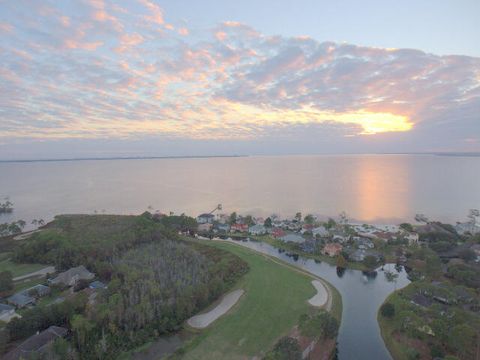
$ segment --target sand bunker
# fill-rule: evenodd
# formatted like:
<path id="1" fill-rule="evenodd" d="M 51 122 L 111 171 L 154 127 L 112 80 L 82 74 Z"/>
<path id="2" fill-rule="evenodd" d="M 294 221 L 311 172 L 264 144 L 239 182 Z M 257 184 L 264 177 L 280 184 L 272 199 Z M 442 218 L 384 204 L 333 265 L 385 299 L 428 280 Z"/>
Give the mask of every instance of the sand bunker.
<path id="1" fill-rule="evenodd" d="M 245 290 L 239 289 L 225 295 L 219 304 L 213 309 L 206 313 L 194 316 L 187 321 L 190 326 L 196 328 L 204 328 L 206 327 L 230 310 L 244 293 Z"/>
<path id="2" fill-rule="evenodd" d="M 314 280 L 311 282 L 317 291 L 317 294 L 315 295 L 310 299 L 308 301 L 311 305 L 315 306 L 320 307 L 325 305 L 328 299 L 328 294 L 327 290 L 324 285 L 320 281 L 316 280 Z"/>

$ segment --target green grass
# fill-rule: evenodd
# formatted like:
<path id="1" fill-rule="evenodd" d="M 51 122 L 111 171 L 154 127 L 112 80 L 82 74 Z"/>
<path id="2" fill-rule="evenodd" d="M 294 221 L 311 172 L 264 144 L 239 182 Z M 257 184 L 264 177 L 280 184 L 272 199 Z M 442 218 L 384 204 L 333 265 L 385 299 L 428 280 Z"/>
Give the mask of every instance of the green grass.
<path id="1" fill-rule="evenodd" d="M 41 269 L 46 267 L 46 265 L 40 264 L 18 264 L 13 262 L 9 259 L 5 259 L 0 261 L 0 272 L 6 271 L 10 271 L 11 272 L 13 277 L 21 276 Z"/>
<path id="2" fill-rule="evenodd" d="M 295 268 L 284 266 L 273 261 L 267 257 L 237 245 L 217 242 L 209 242 L 208 244 L 231 252 L 248 262 L 250 270 L 235 287 L 244 289 L 246 292 L 230 312 L 206 329 L 201 331 L 182 351 L 184 359 L 241 359 L 264 354 L 271 348 L 280 337 L 286 335 L 298 321 L 300 315 L 314 310 L 306 301 L 315 294 L 315 290 L 311 284 L 312 277 Z"/>

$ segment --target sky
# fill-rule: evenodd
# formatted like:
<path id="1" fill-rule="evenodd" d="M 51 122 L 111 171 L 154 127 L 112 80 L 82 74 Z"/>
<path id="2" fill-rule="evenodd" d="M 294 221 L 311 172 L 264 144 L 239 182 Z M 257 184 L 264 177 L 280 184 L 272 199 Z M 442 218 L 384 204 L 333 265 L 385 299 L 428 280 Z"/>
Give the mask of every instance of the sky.
<path id="1" fill-rule="evenodd" d="M 117 156 L 252 155 L 354 153 L 443 152 L 480 152 L 480 2 L 476 0 L 374 1 L 285 1 L 206 1 L 104 0 L 55 1 L 0 0 L 0 160 Z"/>

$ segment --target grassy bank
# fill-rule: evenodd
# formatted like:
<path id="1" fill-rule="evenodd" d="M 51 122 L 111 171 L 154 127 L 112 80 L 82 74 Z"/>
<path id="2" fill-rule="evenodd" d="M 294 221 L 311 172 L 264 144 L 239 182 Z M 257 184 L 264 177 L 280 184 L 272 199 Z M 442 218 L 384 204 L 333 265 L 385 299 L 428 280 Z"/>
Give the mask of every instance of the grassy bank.
<path id="1" fill-rule="evenodd" d="M 392 319 L 388 319 L 381 315 L 380 308 L 377 314 L 377 320 L 379 325 L 382 338 L 393 359 L 398 360 L 408 360 L 407 352 L 408 348 L 402 344 L 398 342 L 393 338 L 394 328 Z M 388 303 L 394 303 L 396 293 L 394 292 L 385 300 L 383 304 Z"/>
<path id="2" fill-rule="evenodd" d="M 13 277 L 15 277 L 25 275 L 39 270 L 46 267 L 46 265 L 38 264 L 20 264 L 12 262 L 10 259 L 5 259 L 1 261 L 0 262 L 0 272 L 6 271 L 10 271 L 11 272 Z"/>
<path id="3" fill-rule="evenodd" d="M 208 328 L 202 331 L 185 346 L 180 357 L 186 359 L 239 359 L 263 354 L 270 349 L 281 336 L 286 335 L 297 322 L 301 314 L 313 311 L 307 300 L 315 294 L 315 290 L 311 284 L 312 277 L 298 269 L 275 262 L 268 257 L 234 244 L 215 242 L 209 242 L 208 244 L 231 252 L 248 263 L 250 270 L 239 282 L 236 287 L 244 289 L 246 293 L 228 314 L 218 320 Z M 333 310 L 337 315 L 341 313 L 340 295 L 333 290 L 334 302 Z"/>

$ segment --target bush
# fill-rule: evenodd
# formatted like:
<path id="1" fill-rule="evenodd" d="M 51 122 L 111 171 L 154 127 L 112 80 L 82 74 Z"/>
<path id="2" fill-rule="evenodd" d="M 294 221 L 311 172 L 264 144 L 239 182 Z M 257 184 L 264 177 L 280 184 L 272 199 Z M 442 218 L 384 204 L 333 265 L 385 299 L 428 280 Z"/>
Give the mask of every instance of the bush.
<path id="1" fill-rule="evenodd" d="M 296 339 L 289 337 L 283 337 L 278 341 L 274 347 L 273 351 L 272 351 L 264 358 L 270 360 L 302 360 L 302 355 L 299 343 Z"/>
<path id="2" fill-rule="evenodd" d="M 389 303 L 386 303 L 381 306 L 380 311 L 382 316 L 388 318 L 393 318 L 395 314 L 395 308 L 393 304 Z"/>

